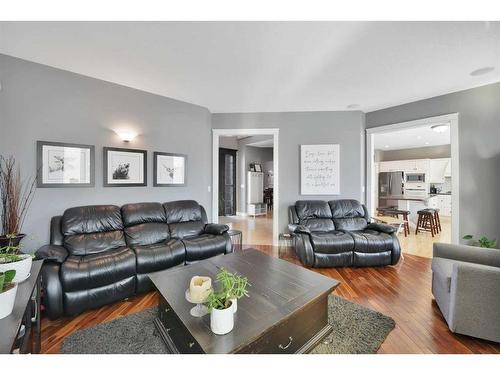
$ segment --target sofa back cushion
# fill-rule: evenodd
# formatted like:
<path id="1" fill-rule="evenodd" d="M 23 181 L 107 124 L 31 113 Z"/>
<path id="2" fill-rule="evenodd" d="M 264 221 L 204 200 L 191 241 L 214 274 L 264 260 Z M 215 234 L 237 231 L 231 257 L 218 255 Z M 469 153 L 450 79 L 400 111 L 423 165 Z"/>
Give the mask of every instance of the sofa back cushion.
<path id="1" fill-rule="evenodd" d="M 69 208 L 64 213 L 61 219 L 61 230 L 64 237 L 64 245 L 70 254 L 79 256 L 102 252 L 120 247 L 126 245 L 124 237 L 122 220 L 120 208 L 113 205 L 95 205 Z"/>
<path id="2" fill-rule="evenodd" d="M 164 209 L 161 203 L 151 202 L 141 203 L 127 204 L 121 207 L 121 211 L 123 220 L 126 243 L 130 246 L 144 246 L 158 243 L 166 241 L 170 239 L 170 234 Z"/>
<path id="3" fill-rule="evenodd" d="M 296 202 L 295 207 L 299 221 L 298 223 L 307 227 L 312 231 L 321 232 L 331 231 L 335 230 L 334 222 L 332 220 L 332 214 L 329 206 L 327 202 L 318 200 L 300 200 Z"/>
<path id="4" fill-rule="evenodd" d="M 168 202 L 163 204 L 168 225 L 170 230 L 170 234 L 172 238 L 177 238 L 181 239 L 187 237 L 199 235 L 203 233 L 206 222 L 206 218 L 200 205 L 196 201 L 190 200 L 182 200 L 178 201 Z"/>
<path id="5" fill-rule="evenodd" d="M 336 229 L 340 230 L 351 231 L 361 230 L 365 229 L 368 223 L 366 217 L 365 209 L 359 201 L 346 199 L 344 200 L 333 200 L 328 202 L 331 209 L 333 219 Z"/>

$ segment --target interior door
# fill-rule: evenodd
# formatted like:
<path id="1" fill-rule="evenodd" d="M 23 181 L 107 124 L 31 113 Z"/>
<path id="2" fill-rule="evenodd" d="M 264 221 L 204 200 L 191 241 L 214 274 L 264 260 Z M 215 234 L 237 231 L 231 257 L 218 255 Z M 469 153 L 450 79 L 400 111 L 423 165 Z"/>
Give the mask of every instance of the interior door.
<path id="1" fill-rule="evenodd" d="M 236 214 L 236 150 L 223 148 L 219 148 L 219 216 L 231 216 Z"/>

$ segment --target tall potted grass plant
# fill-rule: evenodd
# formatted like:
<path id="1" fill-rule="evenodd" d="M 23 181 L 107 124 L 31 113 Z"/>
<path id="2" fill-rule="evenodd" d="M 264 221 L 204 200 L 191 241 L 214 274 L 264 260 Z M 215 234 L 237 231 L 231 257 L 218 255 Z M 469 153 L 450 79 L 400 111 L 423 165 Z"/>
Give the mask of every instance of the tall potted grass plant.
<path id="1" fill-rule="evenodd" d="M 22 181 L 20 169 L 16 163 L 15 159 L 11 156 L 7 158 L 0 156 L 0 219 L 1 223 L 0 242 L 0 272 L 5 272 L 9 270 L 16 270 L 14 282 L 18 282 L 22 281 L 28 277 L 31 267 L 32 257 L 28 254 L 21 253 L 21 242 L 25 235 L 21 231 L 27 213 L 33 199 L 36 187 L 36 178 L 28 178 Z"/>

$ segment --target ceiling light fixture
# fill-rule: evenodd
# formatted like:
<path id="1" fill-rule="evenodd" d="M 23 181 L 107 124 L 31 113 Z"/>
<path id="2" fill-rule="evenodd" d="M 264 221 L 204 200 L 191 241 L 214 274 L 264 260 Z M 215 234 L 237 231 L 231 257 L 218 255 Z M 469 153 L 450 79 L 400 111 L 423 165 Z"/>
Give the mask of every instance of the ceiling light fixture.
<path id="1" fill-rule="evenodd" d="M 437 124 L 432 126 L 431 125 L 431 129 L 436 132 L 438 133 L 442 133 L 448 130 L 449 128 L 449 124 Z"/>
<path id="2" fill-rule="evenodd" d="M 491 72 L 495 69 L 495 67 L 489 66 L 487 67 L 485 67 L 477 69 L 471 72 L 470 73 L 471 76 L 478 76 L 490 73 Z"/>
<path id="3" fill-rule="evenodd" d="M 389 145 L 386 145 L 383 147 L 388 148 L 389 148 Z"/>

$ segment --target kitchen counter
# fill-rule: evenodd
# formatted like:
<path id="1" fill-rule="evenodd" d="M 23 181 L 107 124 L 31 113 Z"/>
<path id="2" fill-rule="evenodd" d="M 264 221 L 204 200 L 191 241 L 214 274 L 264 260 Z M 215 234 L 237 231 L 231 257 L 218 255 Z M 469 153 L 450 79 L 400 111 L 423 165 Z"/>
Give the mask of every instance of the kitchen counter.
<path id="1" fill-rule="evenodd" d="M 451 192 L 443 192 L 445 193 L 441 193 L 429 194 L 425 196 L 400 195 L 396 195 L 384 197 L 379 197 L 380 200 L 392 200 L 413 201 L 420 201 L 424 202 L 433 197 L 443 195 L 451 195 Z"/>
<path id="2" fill-rule="evenodd" d="M 421 196 L 401 195 L 397 196 L 395 196 L 379 197 L 379 200 L 393 200 L 412 201 L 418 201 L 422 202 L 426 201 L 431 197 L 434 195 L 428 195 L 423 197 Z"/>

